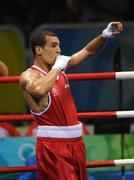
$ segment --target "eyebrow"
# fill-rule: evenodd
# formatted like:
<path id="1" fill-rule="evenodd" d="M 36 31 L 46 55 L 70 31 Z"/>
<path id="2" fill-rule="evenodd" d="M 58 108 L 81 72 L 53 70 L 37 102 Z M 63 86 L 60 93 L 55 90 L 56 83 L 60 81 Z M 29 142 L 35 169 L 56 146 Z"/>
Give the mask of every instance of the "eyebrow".
<path id="1" fill-rule="evenodd" d="M 52 44 L 56 45 L 60 45 L 60 43 L 56 42 L 52 42 L 49 44 L 54 45 Z"/>

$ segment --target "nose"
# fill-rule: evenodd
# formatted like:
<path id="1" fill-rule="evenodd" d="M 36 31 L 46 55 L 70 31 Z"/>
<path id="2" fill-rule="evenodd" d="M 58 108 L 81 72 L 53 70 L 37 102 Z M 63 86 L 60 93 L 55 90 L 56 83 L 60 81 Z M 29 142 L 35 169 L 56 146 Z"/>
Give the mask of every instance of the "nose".
<path id="1" fill-rule="evenodd" d="M 61 49 L 58 45 L 57 49 L 57 53 L 60 54 L 61 54 Z"/>

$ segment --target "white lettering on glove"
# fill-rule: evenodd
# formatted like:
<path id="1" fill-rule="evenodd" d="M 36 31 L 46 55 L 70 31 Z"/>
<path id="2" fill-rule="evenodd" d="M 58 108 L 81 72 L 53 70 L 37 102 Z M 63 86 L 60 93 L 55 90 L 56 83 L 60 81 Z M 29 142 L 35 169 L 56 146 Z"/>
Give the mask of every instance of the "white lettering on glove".
<path id="1" fill-rule="evenodd" d="M 70 60 L 70 56 L 58 55 L 60 56 L 57 56 L 55 63 L 52 67 L 52 69 L 56 69 L 60 71 L 64 70 L 67 66 Z"/>

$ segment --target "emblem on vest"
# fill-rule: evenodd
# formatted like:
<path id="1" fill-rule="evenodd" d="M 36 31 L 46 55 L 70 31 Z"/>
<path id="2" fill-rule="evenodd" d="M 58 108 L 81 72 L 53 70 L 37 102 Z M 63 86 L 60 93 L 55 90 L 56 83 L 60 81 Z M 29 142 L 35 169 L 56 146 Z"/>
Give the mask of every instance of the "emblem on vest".
<path id="1" fill-rule="evenodd" d="M 58 88 L 55 86 L 54 86 L 51 91 L 53 95 L 54 96 L 58 96 L 59 94 Z"/>

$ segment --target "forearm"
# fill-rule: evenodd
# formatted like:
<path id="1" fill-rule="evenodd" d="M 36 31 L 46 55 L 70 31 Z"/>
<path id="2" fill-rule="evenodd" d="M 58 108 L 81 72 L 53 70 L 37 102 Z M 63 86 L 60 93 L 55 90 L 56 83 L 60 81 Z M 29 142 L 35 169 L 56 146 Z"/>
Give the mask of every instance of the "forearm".
<path id="1" fill-rule="evenodd" d="M 97 37 L 91 41 L 81 50 L 73 55 L 72 55 L 70 63 L 69 68 L 72 68 L 80 64 L 86 60 L 87 59 L 98 53 L 104 46 L 104 45 L 106 42 L 107 41 L 106 38 L 105 38 L 100 35 L 100 36 Z"/>
<path id="2" fill-rule="evenodd" d="M 97 37 L 87 44 L 84 49 L 85 49 L 86 53 L 85 54 L 85 58 L 87 58 L 96 54 L 102 49 L 107 40 L 106 38 L 102 37 L 102 35 L 101 35 Z"/>
<path id="3" fill-rule="evenodd" d="M 57 81 L 57 76 L 58 76 L 60 72 L 56 69 L 53 69 L 50 71 L 49 72 L 46 76 L 45 75 L 44 82 L 46 86 L 45 88 L 43 85 L 42 89 L 43 93 L 45 93 L 49 91 L 50 91 L 50 90 L 55 83 L 56 79 Z"/>

